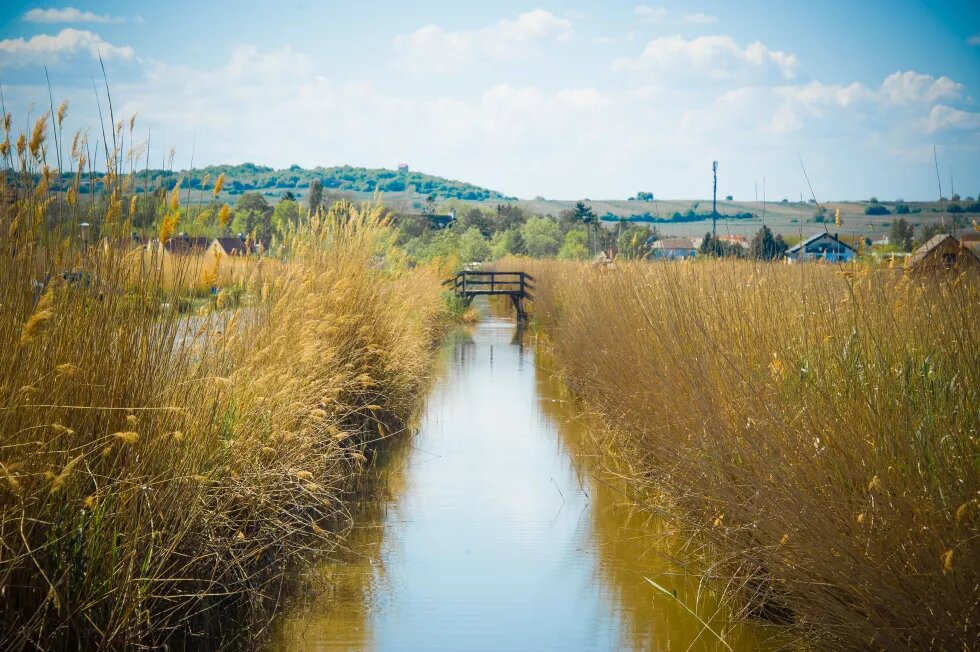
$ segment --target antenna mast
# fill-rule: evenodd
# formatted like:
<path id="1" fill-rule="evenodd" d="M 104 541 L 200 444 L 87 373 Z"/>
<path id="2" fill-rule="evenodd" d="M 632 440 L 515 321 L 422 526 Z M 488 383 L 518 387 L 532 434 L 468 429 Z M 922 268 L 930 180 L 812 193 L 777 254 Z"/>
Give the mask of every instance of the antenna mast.
<path id="1" fill-rule="evenodd" d="M 717 190 L 717 176 L 718 162 L 714 160 L 712 164 L 713 176 L 713 192 L 712 215 L 712 239 L 717 241 L 716 230 L 717 212 L 716 208 Z"/>

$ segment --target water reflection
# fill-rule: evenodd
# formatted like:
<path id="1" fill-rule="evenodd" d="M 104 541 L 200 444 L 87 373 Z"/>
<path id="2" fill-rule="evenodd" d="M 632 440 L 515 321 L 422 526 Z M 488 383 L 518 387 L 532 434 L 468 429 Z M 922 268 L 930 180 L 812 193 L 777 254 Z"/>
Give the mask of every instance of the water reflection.
<path id="1" fill-rule="evenodd" d="M 636 509 L 587 462 L 585 440 L 587 428 L 547 376 L 535 367 L 533 348 L 523 346 L 511 322 L 490 319 L 450 339 L 443 350 L 444 370 L 430 397 L 417 437 L 386 464 L 382 480 L 389 489 L 388 500 L 363 506 L 357 514 L 360 525 L 346 540 L 347 552 L 317 568 L 304 602 L 289 611 L 271 645 L 271 649 L 501 650 L 725 649 L 672 598 L 659 595 L 642 577 L 654 577 L 700 613 L 717 630 L 727 626 L 711 592 L 698 593 L 696 580 L 678 578 L 664 554 L 674 543 L 660 523 Z M 740 626 L 725 634 L 736 649 L 760 647 L 765 633 L 761 628 Z"/>

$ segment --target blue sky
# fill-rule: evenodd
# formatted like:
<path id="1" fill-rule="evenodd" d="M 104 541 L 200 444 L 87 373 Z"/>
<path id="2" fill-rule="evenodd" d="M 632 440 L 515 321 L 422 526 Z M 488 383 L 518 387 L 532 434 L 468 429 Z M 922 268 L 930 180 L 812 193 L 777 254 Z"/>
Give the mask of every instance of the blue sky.
<path id="1" fill-rule="evenodd" d="M 92 78 L 102 86 L 96 51 L 105 57 L 117 116 L 136 114 L 139 139 L 151 132 L 151 160 L 158 164 L 174 146 L 177 165 L 251 161 L 276 166 L 345 164 L 390 168 L 403 161 L 420 170 L 476 183 L 523 197 L 624 198 L 644 189 L 664 198 L 709 196 L 711 160 L 720 160 L 719 192 L 750 200 L 764 179 L 770 200 L 808 194 L 797 156 L 804 159 L 818 198 L 931 198 L 938 194 L 932 152 L 937 149 L 946 195 L 951 172 L 960 195 L 980 194 L 980 3 L 970 2 L 602 2 L 281 2 L 271 3 L 111 2 L 59 4 L 7 1 L 0 11 L 0 78 L 7 107 L 22 125 L 33 102 L 33 115 L 48 108 L 43 66 L 48 65 L 56 100 L 70 100 L 70 127 L 99 128 Z"/>

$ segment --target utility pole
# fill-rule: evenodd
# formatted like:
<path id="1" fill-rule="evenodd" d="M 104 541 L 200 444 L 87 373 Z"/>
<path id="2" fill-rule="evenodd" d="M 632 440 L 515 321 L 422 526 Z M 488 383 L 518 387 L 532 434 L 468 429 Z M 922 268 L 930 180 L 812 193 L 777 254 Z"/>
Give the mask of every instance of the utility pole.
<path id="1" fill-rule="evenodd" d="M 713 187 L 712 220 L 712 239 L 717 241 L 716 229 L 717 213 L 716 207 L 717 191 L 717 176 L 718 162 L 714 160 L 712 164 L 713 174 Z"/>

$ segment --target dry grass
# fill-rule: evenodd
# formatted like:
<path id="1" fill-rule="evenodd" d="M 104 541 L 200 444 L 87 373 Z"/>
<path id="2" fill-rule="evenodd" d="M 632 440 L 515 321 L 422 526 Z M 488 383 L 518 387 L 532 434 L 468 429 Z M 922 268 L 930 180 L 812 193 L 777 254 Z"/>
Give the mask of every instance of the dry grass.
<path id="1" fill-rule="evenodd" d="M 8 152 L 6 163 L 20 174 L 0 192 L 0 284 L 0 584 L 0 648 L 76 649 L 238 644 L 261 635 L 296 564 L 333 546 L 345 518 L 345 494 L 361 466 L 370 463 L 379 441 L 403 430 L 426 392 L 433 343 L 444 309 L 436 270 L 408 270 L 385 251 L 391 237 L 380 208 L 355 210 L 348 222 L 314 217 L 310 226 L 287 236 L 288 266 L 273 260 L 253 261 L 237 280 L 251 298 L 237 311 L 178 311 L 188 285 L 173 279 L 195 279 L 199 271 L 186 262 L 134 275 L 143 253 L 126 251 L 116 198 L 128 189 L 126 177 L 109 170 L 107 205 L 75 201 L 60 202 L 57 213 L 46 185 L 43 145 L 22 150 L 17 164 Z M 84 219 L 101 225 L 104 238 L 84 249 L 78 245 L 78 226 Z"/>
<path id="2" fill-rule="evenodd" d="M 800 637 L 825 647 L 967 649 L 977 645 L 980 568 L 980 480 L 978 431 L 980 398 L 980 285 L 974 277 L 911 280 L 897 270 L 813 265 L 792 266 L 730 261 L 618 265 L 598 270 L 586 264 L 523 260 L 500 265 L 527 270 L 537 278 L 533 313 L 569 384 L 616 429 L 612 440 L 597 442 L 615 451 L 617 472 L 627 475 L 654 510 L 664 508 L 693 533 L 697 556 L 713 560 L 712 575 L 748 613 L 793 622 Z"/>

